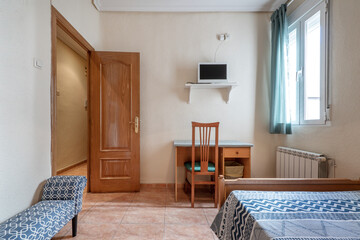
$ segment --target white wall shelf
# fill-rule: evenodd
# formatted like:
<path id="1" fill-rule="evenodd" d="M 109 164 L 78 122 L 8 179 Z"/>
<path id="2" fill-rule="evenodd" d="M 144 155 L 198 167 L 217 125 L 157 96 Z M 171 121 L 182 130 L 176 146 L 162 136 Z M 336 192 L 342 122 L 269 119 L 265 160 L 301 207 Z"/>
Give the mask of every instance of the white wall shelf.
<path id="1" fill-rule="evenodd" d="M 236 82 L 229 82 L 227 83 L 214 83 L 204 84 L 186 83 L 184 87 L 189 88 L 189 95 L 188 102 L 190 105 L 191 101 L 191 95 L 193 91 L 193 89 L 208 89 L 223 88 L 227 88 L 228 90 L 228 97 L 226 103 L 229 103 L 232 89 L 238 86 L 239 84 Z"/>

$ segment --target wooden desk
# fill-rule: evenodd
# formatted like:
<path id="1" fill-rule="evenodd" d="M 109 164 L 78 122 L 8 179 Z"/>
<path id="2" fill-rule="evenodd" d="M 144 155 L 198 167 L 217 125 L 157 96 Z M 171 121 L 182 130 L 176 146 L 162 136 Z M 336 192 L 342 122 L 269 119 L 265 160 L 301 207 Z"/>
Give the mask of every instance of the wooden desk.
<path id="1" fill-rule="evenodd" d="M 219 147 L 219 166 L 217 166 L 219 170 L 219 175 L 224 175 L 224 166 L 226 160 L 233 160 L 235 159 L 240 162 L 244 165 L 244 178 L 251 178 L 251 147 L 253 147 L 253 144 L 238 142 L 240 141 L 233 141 L 225 140 L 223 141 L 219 141 L 218 145 Z M 191 160 L 191 156 L 192 140 L 174 140 L 175 152 L 175 201 L 177 201 L 178 177 L 178 167 L 184 167 L 184 163 Z M 210 161 L 214 162 L 214 146 L 210 149 Z M 196 158 L 199 158 L 199 151 L 196 151 Z M 211 140 L 210 145 L 213 146 L 215 145 L 213 140 L 212 142 Z M 199 147 L 199 140 L 194 144 Z"/>

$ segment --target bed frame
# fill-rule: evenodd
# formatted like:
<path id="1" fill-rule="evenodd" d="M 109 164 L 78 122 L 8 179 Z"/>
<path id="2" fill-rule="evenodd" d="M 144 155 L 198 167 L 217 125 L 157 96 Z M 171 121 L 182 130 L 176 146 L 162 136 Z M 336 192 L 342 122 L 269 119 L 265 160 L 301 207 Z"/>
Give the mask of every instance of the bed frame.
<path id="1" fill-rule="evenodd" d="M 360 190 L 360 180 L 340 179 L 333 179 L 329 178 L 323 179 L 296 179 L 274 178 L 243 178 L 232 180 L 234 179 L 225 179 L 221 174 L 219 177 L 219 198 L 218 209 L 222 206 L 231 191 L 236 190 L 242 190 L 265 191 L 345 191 Z"/>

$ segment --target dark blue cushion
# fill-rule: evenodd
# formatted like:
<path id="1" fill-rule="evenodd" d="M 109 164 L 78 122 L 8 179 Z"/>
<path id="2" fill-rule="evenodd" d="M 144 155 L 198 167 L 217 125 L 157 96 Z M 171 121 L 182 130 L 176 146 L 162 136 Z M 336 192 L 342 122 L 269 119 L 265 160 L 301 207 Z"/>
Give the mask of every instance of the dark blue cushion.
<path id="1" fill-rule="evenodd" d="M 38 239 L 49 240 L 62 228 L 75 216 L 75 200 L 53 200 L 51 201 L 42 201 L 38 203 L 0 224 L 0 239 Z"/>
<path id="2" fill-rule="evenodd" d="M 211 162 L 208 162 L 208 172 L 215 172 L 215 164 Z M 199 161 L 196 161 L 195 164 L 195 172 L 200 172 L 201 168 L 201 165 Z M 192 171 L 192 162 L 190 161 L 188 162 L 186 162 L 185 165 L 186 169 L 189 169 L 187 170 Z"/>

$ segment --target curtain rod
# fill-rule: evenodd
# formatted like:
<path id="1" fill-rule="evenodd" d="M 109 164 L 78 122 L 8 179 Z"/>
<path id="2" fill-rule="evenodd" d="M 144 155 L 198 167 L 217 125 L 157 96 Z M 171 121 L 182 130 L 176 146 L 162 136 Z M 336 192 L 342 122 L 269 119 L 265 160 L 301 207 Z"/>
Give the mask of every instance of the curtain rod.
<path id="1" fill-rule="evenodd" d="M 286 2 L 287 6 L 289 6 L 296 0 L 289 0 Z"/>
<path id="2" fill-rule="evenodd" d="M 287 0 L 286 5 L 288 7 L 296 0 Z M 271 20 L 271 17 L 270 18 Z"/>

